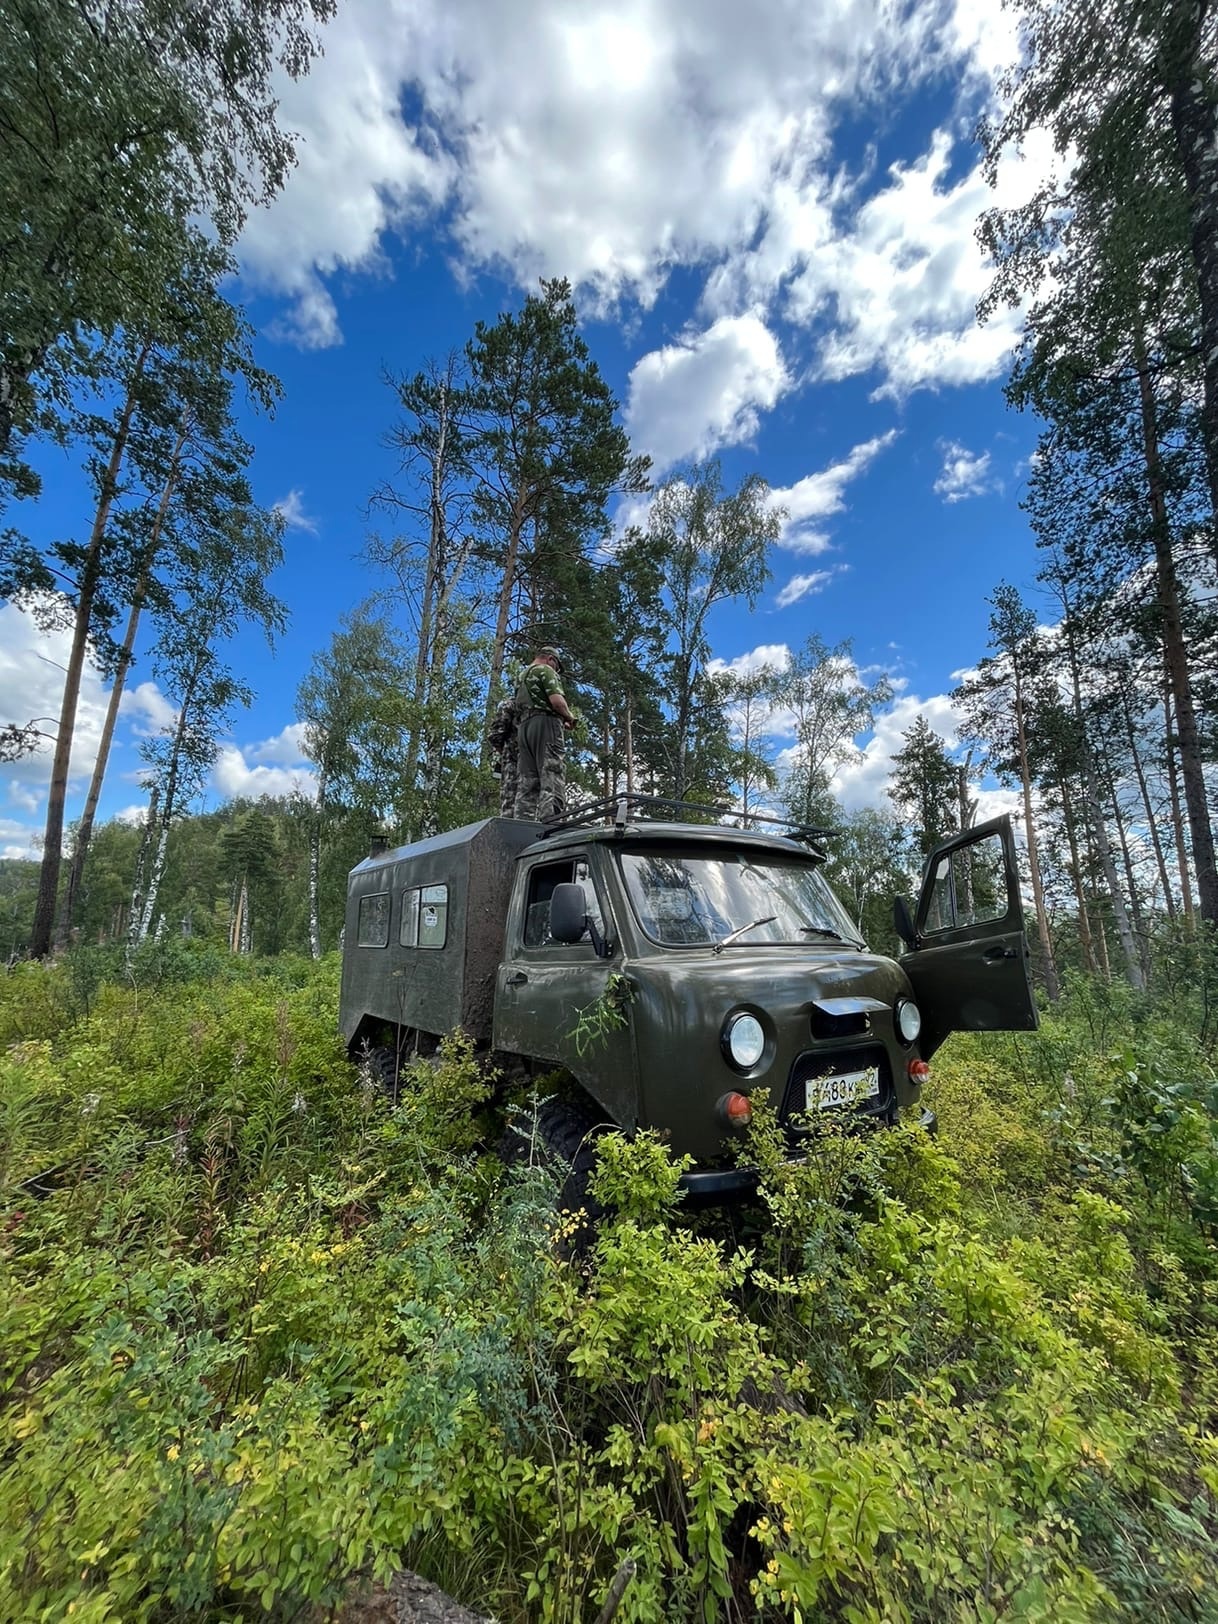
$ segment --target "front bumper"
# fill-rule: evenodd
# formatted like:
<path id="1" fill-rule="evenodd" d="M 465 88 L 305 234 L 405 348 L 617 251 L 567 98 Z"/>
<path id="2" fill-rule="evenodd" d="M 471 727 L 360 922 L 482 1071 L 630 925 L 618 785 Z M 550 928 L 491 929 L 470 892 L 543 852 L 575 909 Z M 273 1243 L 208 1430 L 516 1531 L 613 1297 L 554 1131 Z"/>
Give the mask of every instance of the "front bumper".
<path id="1" fill-rule="evenodd" d="M 746 1168 L 694 1169 L 682 1174 L 679 1184 L 690 1205 L 709 1204 L 747 1196 L 755 1192 L 761 1179 L 757 1170 Z M 936 1113 L 924 1107 L 919 1113 L 918 1126 L 930 1135 L 936 1135 L 938 1126 Z M 803 1158 L 792 1158 L 792 1165 L 798 1164 Z"/>

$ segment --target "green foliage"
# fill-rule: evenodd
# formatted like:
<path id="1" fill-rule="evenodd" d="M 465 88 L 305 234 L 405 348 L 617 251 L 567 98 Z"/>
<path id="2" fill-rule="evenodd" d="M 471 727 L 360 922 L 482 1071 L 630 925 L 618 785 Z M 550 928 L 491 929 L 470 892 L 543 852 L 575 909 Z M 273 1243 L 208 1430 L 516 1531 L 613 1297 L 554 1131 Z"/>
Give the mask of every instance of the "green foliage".
<path id="1" fill-rule="evenodd" d="M 1143 1019 L 1079 986 L 1035 1037 L 955 1040 L 937 1055 L 931 1089 L 942 1136 L 910 1126 L 864 1136 L 814 1122 L 796 1162 L 773 1115 L 759 1108 L 742 1156 L 759 1170 L 758 1203 L 733 1215 L 685 1212 L 678 1165 L 656 1135 L 602 1135 L 591 1194 L 609 1212 L 591 1249 L 568 1264 L 550 1246 L 558 1170 L 503 1170 L 483 1155 L 491 1079 L 461 1036 L 404 1069 L 396 1108 L 343 1054 L 333 1030 L 337 962 L 225 959 L 227 980 L 175 972 L 121 983 L 66 966 L 22 966 L 0 981 L 0 1028 L 11 1042 L 0 1063 L 0 1616 L 15 1619 L 297 1618 L 337 1604 L 353 1580 L 412 1565 L 505 1620 L 591 1621 L 624 1559 L 636 1564 L 617 1617 L 629 1621 L 804 1618 L 843 1624 L 900 1620 L 1201 1620 L 1211 1616 L 1218 1495 L 1218 1273 L 1203 1174 L 1213 1148 L 1211 1074 L 1179 1022 Z"/>
<path id="2" fill-rule="evenodd" d="M 577 1056 L 583 1057 L 602 1045 L 612 1032 L 624 1029 L 628 1024 L 628 1008 L 633 996 L 633 985 L 628 977 L 619 973 L 610 975 L 600 996 L 594 1001 L 578 1011 L 578 1019 L 571 1033 Z"/>

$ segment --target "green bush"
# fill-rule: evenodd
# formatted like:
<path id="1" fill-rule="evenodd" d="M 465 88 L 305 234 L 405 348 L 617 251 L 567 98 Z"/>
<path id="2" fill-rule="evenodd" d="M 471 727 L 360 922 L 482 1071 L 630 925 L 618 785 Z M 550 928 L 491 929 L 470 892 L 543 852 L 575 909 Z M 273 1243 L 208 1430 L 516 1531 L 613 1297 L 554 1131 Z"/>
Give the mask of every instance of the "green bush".
<path id="1" fill-rule="evenodd" d="M 623 1561 L 635 1564 L 618 1620 L 813 1619 L 834 1623 L 1214 1619 L 1218 1506 L 1218 1275 L 1208 1190 L 1214 1144 L 1212 1074 L 1200 1045 L 1084 988 L 1031 1037 L 954 1040 L 934 1061 L 937 1140 L 913 1126 L 861 1137 L 818 1122 L 803 1162 L 790 1163 L 775 1120 L 759 1111 L 745 1154 L 762 1175 L 756 1203 L 733 1214 L 684 1212 L 677 1166 L 654 1135 L 605 1135 L 593 1193 L 610 1213 L 589 1251 L 565 1263 L 551 1244 L 558 1169 L 502 1170 L 485 1149 L 500 1130 L 488 1111 L 491 1081 L 461 1037 L 406 1072 L 396 1108 L 343 1053 L 334 1029 L 338 965 L 294 960 L 206 976 L 93 974 L 91 967 L 20 966 L 0 987 L 0 1357 L 0 1617 L 15 1620 L 309 1619 L 337 1606 L 353 1584 L 409 1564 L 511 1624 L 594 1620 Z"/>

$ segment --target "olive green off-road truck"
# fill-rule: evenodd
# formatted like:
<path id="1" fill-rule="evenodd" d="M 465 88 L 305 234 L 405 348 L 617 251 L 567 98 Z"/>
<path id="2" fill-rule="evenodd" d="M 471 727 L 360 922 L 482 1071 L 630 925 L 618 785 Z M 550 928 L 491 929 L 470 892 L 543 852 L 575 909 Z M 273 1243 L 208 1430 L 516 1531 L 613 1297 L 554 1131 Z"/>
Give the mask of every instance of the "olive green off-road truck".
<path id="1" fill-rule="evenodd" d="M 933 1053 L 953 1030 L 1032 1029 L 1036 1027 L 1012 828 L 1005 817 L 975 827 L 937 847 L 928 861 L 916 910 L 894 901 L 894 923 L 907 948 L 898 960 L 870 951 L 822 873 L 825 854 L 814 830 L 789 833 L 650 819 L 645 813 L 683 809 L 637 797 L 597 804 L 547 826 L 497 817 L 369 857 L 349 874 L 339 1023 L 352 1055 L 371 1053 L 387 1084 L 396 1086 L 399 1064 L 458 1026 L 511 1073 L 569 1072 L 574 1087 L 538 1108 L 537 1137 L 568 1164 L 586 1158 L 597 1126 L 659 1130 L 675 1152 L 695 1159 L 682 1181 L 689 1193 L 722 1198 L 755 1182 L 725 1151 L 761 1097 L 787 1127 L 792 1153 L 823 1112 L 887 1123 L 918 1103 Z"/>

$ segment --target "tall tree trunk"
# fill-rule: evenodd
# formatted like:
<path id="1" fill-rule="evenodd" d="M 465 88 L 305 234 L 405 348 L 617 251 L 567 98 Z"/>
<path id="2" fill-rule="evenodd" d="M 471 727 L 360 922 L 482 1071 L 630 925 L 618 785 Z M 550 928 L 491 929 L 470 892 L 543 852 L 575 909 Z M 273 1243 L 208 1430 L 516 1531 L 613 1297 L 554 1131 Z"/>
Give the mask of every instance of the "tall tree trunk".
<path id="1" fill-rule="evenodd" d="M 248 892 L 246 877 L 242 875 L 235 885 L 233 909 L 230 924 L 229 942 L 230 952 L 239 954 L 245 951 L 244 945 L 247 938 Z"/>
<path id="2" fill-rule="evenodd" d="M 1161 470 L 1156 406 L 1140 329 L 1134 336 L 1153 545 L 1156 559 L 1163 642 L 1175 708 L 1181 768 L 1201 917 L 1212 929 L 1218 930 L 1218 873 L 1191 674 L 1182 621 L 1180 595 Z"/>
<path id="3" fill-rule="evenodd" d="M 1030 874 L 1042 957 L 1042 972 L 1046 995 L 1052 1004 L 1060 999 L 1060 985 L 1053 953 L 1045 902 L 1039 857 L 1039 848 L 1032 804 L 1032 787 L 1027 748 L 1026 723 L 1021 679 L 1017 658 L 1013 658 L 1017 740 Z"/>
<path id="4" fill-rule="evenodd" d="M 176 723 L 174 738 L 164 780 L 160 810 L 158 838 L 152 875 L 146 894 L 136 940 L 142 943 L 150 929 L 165 858 L 170 824 L 177 810 L 176 801 L 187 721 L 200 678 L 209 655 L 207 639 L 200 644 L 197 658 L 189 679 L 185 685 Z"/>
<path id="5" fill-rule="evenodd" d="M 434 619 L 438 598 L 443 585 L 447 554 L 447 517 L 444 498 L 452 420 L 450 379 L 446 377 L 440 388 L 435 442 L 431 452 L 431 476 L 428 509 L 429 515 L 429 541 L 420 609 L 418 635 L 413 684 L 413 713 L 407 739 L 404 779 L 407 796 L 412 804 L 425 724 L 425 712 L 428 695 L 428 675 L 433 659 Z"/>
<path id="6" fill-rule="evenodd" d="M 1103 809 L 1100 783 L 1093 753 L 1088 745 L 1085 755 L 1085 776 L 1086 802 L 1094 844 L 1108 892 L 1128 977 L 1134 987 L 1140 989 L 1144 983 L 1141 967 L 1141 961 L 1112 853 L 1112 846 Z M 1103 943 L 1103 956 L 1106 977 L 1109 972 L 1106 938 Z"/>
<path id="7" fill-rule="evenodd" d="M 181 454 L 189 430 L 184 422 L 179 432 L 132 598 L 127 625 L 109 696 L 105 721 L 83 813 L 76 833 L 73 855 L 56 934 L 56 946 L 65 943 L 73 921 L 90 840 L 128 671 L 132 662 L 134 645 L 155 558 L 158 551 L 170 501 L 177 483 Z"/>
<path id="8" fill-rule="evenodd" d="M 310 829 L 308 888 L 309 898 L 309 936 L 311 957 L 315 960 L 320 959 L 322 952 L 319 913 L 319 882 L 321 829 L 324 816 L 327 785 L 324 761 L 320 766 L 314 817 Z"/>
<path id="9" fill-rule="evenodd" d="M 1109 804 L 1112 810 L 1124 870 L 1129 901 L 1129 915 L 1134 938 L 1136 958 L 1130 969 L 1131 984 L 1139 991 L 1144 988 L 1149 971 L 1147 952 L 1147 934 L 1143 918 L 1135 871 L 1130 850 L 1126 824 L 1110 762 L 1106 760 L 1105 765 Z"/>
<path id="10" fill-rule="evenodd" d="M 481 756 L 481 764 L 484 769 L 490 766 L 490 750 L 488 735 L 498 699 L 499 684 L 504 670 L 510 611 L 517 584 L 517 574 L 526 508 L 526 494 L 518 489 L 513 500 L 504 566 L 503 580 L 499 595 L 495 629 L 492 647 Z"/>
<path id="11" fill-rule="evenodd" d="M 1185 821 L 1182 810 L 1173 720 L 1170 674 L 1165 665 L 1163 698 L 1164 714 L 1164 749 L 1172 816 L 1174 846 L 1181 891 L 1181 906 L 1186 928 L 1191 930 L 1196 922 L 1185 830 Z"/>
<path id="12" fill-rule="evenodd" d="M 1093 975 L 1097 968 L 1094 946 L 1088 915 L 1081 853 L 1069 786 L 1063 777 L 1059 785 L 1062 801 L 1063 823 L 1070 855 L 1070 869 L 1076 904 L 1080 947 L 1085 971 Z"/>
<path id="13" fill-rule="evenodd" d="M 1143 986 L 1142 966 L 1112 857 L 1111 844 L 1103 813 L 1094 747 L 1082 697 L 1082 682 L 1077 636 L 1077 624 L 1069 598 L 1068 578 L 1059 561 L 1052 577 L 1062 604 L 1066 646 L 1071 685 L 1071 701 L 1082 768 L 1085 807 L 1094 849 L 1098 855 L 1108 891 L 1128 976 L 1135 989 Z M 1109 973 L 1106 939 L 1103 943 L 1104 972 L 1106 980 Z"/>
<path id="14" fill-rule="evenodd" d="M 72 642 L 65 677 L 49 790 L 39 885 L 30 940 L 30 957 L 43 958 L 50 951 L 58 894 L 67 785 L 81 682 L 89 645 L 94 604 L 101 573 L 103 545 L 136 405 L 136 389 L 149 350 L 141 350 L 116 426 L 105 471 L 102 476 L 90 537 L 79 580 Z"/>
<path id="15" fill-rule="evenodd" d="M 1186 187 L 1192 256 L 1198 294 L 1203 382 L 1202 425 L 1212 513 L 1218 518 L 1218 109 L 1213 94 L 1214 63 L 1208 57 L 1205 36 L 1206 13 L 1211 9 L 1210 0 L 1174 0 L 1165 8 L 1161 72 L 1169 94 L 1173 136 Z M 1213 555 L 1218 562 L 1218 534 L 1213 543 Z"/>
<path id="16" fill-rule="evenodd" d="M 155 782 L 150 788 L 148 814 L 142 832 L 137 855 L 128 920 L 126 952 L 129 959 L 137 944 L 139 923 L 142 918 L 145 887 L 145 877 L 150 850 L 157 826 L 160 789 Z"/>
<path id="17" fill-rule="evenodd" d="M 148 936 L 151 929 L 164 870 L 169 829 L 168 819 L 162 816 L 148 885 L 137 937 L 137 944 L 143 942 Z"/>
<path id="18" fill-rule="evenodd" d="M 1164 897 L 1164 905 L 1168 918 L 1174 920 L 1177 910 L 1171 887 L 1163 844 L 1159 832 L 1158 821 L 1151 802 L 1148 785 L 1139 750 L 1128 690 L 1122 688 L 1121 697 L 1127 738 L 1145 820 Z"/>
<path id="19" fill-rule="evenodd" d="M 1112 973 L 1107 938 L 1107 931 L 1102 916 L 1097 920 L 1097 945 L 1103 979 L 1108 982 L 1112 979 Z"/>
<path id="20" fill-rule="evenodd" d="M 693 689 L 692 660 L 683 656 L 676 662 L 676 677 L 677 699 L 675 711 L 674 726 L 676 749 L 673 796 L 676 801 L 685 800 L 687 780 L 689 736 L 692 726 L 693 704 Z"/>

